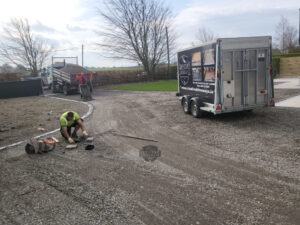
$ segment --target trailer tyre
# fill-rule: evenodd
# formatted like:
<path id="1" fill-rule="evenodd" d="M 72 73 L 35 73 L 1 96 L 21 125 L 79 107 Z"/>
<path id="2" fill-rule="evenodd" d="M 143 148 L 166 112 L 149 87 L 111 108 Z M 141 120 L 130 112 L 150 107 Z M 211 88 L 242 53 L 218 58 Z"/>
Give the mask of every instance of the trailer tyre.
<path id="1" fill-rule="evenodd" d="M 181 103 L 182 105 L 183 110 L 185 114 L 190 114 L 190 106 L 188 98 L 183 98 Z"/>
<path id="2" fill-rule="evenodd" d="M 191 114 L 196 118 L 202 117 L 203 113 L 204 112 L 200 109 L 200 105 L 198 101 L 192 100 L 191 103 Z"/>

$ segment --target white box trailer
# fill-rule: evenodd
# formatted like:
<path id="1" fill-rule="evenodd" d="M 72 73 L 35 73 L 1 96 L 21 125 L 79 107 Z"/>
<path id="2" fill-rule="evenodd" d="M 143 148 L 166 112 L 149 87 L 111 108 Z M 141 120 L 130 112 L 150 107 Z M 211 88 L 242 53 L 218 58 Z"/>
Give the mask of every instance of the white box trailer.
<path id="1" fill-rule="evenodd" d="M 177 96 L 180 96 L 182 106 L 185 113 L 192 113 L 193 116 L 200 117 L 204 111 L 210 112 L 214 114 L 219 114 L 237 111 L 251 110 L 256 108 L 274 106 L 274 89 L 272 73 L 272 38 L 268 36 L 262 37 L 223 38 L 222 37 L 212 42 L 178 52 L 178 91 Z"/>

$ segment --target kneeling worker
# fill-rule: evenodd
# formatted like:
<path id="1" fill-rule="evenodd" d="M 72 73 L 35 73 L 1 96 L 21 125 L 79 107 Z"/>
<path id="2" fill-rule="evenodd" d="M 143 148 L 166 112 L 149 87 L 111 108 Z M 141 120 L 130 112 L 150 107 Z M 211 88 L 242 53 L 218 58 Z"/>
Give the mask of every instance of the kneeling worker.
<path id="1" fill-rule="evenodd" d="M 70 111 L 62 114 L 60 118 L 60 123 L 61 127 L 60 132 L 61 130 L 61 135 L 70 143 L 74 143 L 74 140 L 71 138 L 77 138 L 77 131 L 81 128 L 83 134 L 86 138 L 88 135 L 88 134 L 86 131 L 86 129 L 82 119 L 80 118 L 79 114 L 75 112 Z M 73 127 L 75 128 L 71 136 L 71 128 Z"/>

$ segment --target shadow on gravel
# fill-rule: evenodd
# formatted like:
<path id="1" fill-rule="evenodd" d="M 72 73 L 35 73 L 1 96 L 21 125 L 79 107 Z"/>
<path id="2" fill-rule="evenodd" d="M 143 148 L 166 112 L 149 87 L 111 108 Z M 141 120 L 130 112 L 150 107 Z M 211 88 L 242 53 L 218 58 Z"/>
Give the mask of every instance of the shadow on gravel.
<path id="1" fill-rule="evenodd" d="M 112 90 L 98 89 L 94 89 L 92 95 L 92 96 L 99 97 L 116 96 L 123 96 L 124 94 L 128 95 L 130 94 L 135 95 L 139 92 L 130 91 L 126 91 Z"/>
<path id="2" fill-rule="evenodd" d="M 215 120 L 221 122 L 233 122 L 244 120 L 251 120 L 260 117 L 262 117 L 257 114 L 257 112 L 249 111 L 243 111 L 239 112 L 235 112 L 222 114 L 218 115 L 214 115 L 210 113 L 206 113 L 203 117 L 204 118 L 212 120 Z"/>

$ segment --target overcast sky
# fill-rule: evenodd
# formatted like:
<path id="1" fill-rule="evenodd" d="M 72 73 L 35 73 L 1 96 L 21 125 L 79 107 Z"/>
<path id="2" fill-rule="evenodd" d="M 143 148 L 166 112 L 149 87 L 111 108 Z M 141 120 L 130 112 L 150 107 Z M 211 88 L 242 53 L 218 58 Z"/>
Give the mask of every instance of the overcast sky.
<path id="1" fill-rule="evenodd" d="M 112 60 L 104 58 L 105 53 L 96 47 L 95 43 L 101 41 L 95 31 L 100 30 L 103 25 L 101 18 L 98 14 L 96 8 L 104 7 L 101 0 L 9 0 L 1 2 L 0 13 L 0 28 L 9 22 L 11 17 L 22 18 L 27 18 L 32 27 L 33 31 L 38 35 L 48 40 L 56 51 L 52 54 L 56 56 L 78 56 L 81 64 L 81 46 L 83 43 L 85 50 L 85 66 L 105 67 L 109 66 L 128 66 L 128 62 L 117 60 Z M 192 42 L 196 41 L 195 34 L 200 27 L 205 27 L 210 29 L 220 37 L 231 37 L 269 35 L 274 36 L 276 24 L 278 23 L 281 15 L 285 16 L 294 27 L 298 30 L 299 24 L 299 16 L 300 0 L 164 0 L 165 4 L 173 9 L 174 19 L 174 27 L 178 36 L 177 43 L 177 48 L 179 49 L 190 46 Z"/>

